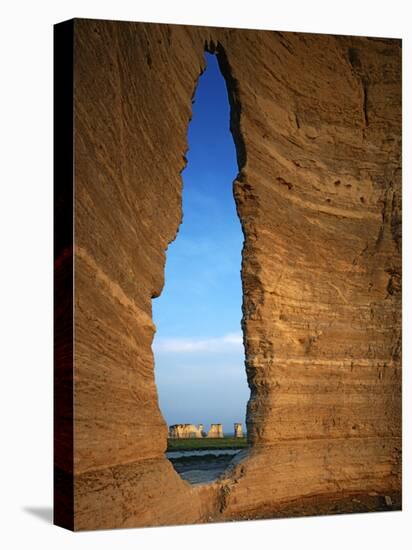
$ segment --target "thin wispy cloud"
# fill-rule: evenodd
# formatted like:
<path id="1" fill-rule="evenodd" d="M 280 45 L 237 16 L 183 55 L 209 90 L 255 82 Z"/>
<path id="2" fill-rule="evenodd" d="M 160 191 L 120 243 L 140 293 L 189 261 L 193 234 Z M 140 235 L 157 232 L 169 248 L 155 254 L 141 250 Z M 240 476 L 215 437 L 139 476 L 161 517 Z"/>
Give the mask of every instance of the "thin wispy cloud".
<path id="1" fill-rule="evenodd" d="M 174 338 L 156 339 L 153 346 L 155 351 L 158 353 L 191 353 L 195 352 L 218 353 L 230 352 L 236 350 L 241 350 L 243 347 L 243 340 L 241 331 L 234 333 L 229 333 L 221 337 L 204 339 Z"/>

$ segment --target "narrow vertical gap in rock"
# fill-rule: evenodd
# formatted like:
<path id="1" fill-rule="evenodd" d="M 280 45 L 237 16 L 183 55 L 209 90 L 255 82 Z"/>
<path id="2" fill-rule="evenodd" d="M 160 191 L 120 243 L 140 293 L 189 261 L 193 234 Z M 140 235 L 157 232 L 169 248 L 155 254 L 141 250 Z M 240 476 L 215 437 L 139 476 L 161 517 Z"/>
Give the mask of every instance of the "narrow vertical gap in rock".
<path id="1" fill-rule="evenodd" d="M 237 99 L 237 82 L 232 78 L 223 48 L 212 44 L 206 47 L 207 68 L 199 78 L 194 98 L 191 121 L 188 132 L 188 162 L 183 174 L 183 219 L 176 238 L 167 251 L 164 288 L 160 297 L 153 301 L 153 317 L 157 330 L 153 345 L 155 360 L 155 375 L 161 411 L 169 428 L 168 450 L 166 454 L 182 478 L 193 483 L 209 482 L 220 476 L 247 444 L 245 429 L 245 414 L 249 391 L 246 380 L 243 336 L 241 328 L 242 307 L 241 255 L 243 244 L 243 235 L 233 195 L 232 182 L 246 161 L 245 147 L 239 131 L 240 106 Z"/>

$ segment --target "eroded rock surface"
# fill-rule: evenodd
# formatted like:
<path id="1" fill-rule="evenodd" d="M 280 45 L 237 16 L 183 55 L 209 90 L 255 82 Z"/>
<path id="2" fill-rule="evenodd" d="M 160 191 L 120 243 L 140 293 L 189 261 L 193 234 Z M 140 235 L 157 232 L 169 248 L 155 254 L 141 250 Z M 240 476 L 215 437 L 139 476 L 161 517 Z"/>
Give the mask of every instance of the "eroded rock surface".
<path id="1" fill-rule="evenodd" d="M 243 438 L 242 424 L 240 423 L 235 423 L 234 426 L 234 437 L 237 438 Z"/>
<path id="2" fill-rule="evenodd" d="M 169 438 L 177 439 L 181 438 L 185 439 L 186 438 L 203 438 L 203 425 L 199 423 L 198 427 L 193 424 L 177 424 L 169 426 Z"/>
<path id="3" fill-rule="evenodd" d="M 223 429 L 222 424 L 211 424 L 210 428 L 207 434 L 208 439 L 209 438 L 223 438 Z"/>
<path id="4" fill-rule="evenodd" d="M 291 503 L 310 496 L 312 513 L 322 512 L 322 498 L 347 499 L 347 494 L 392 494 L 401 491 L 401 50 L 399 40 L 85 20 L 75 21 L 75 397 L 75 529 L 88 529 L 201 522 L 264 515 L 264 510 L 290 509 Z M 185 165 L 186 138 L 195 84 L 205 66 L 204 47 L 217 54 L 229 91 L 232 109 L 231 124 L 238 153 L 239 173 L 233 189 L 245 237 L 242 268 L 243 310 L 247 376 L 251 391 L 247 414 L 247 433 L 253 449 L 223 480 L 194 488 L 182 480 L 165 457 L 167 428 L 158 406 L 151 346 L 155 330 L 151 314 L 151 299 L 159 295 L 164 283 L 165 249 L 175 236 L 181 220 L 181 171 Z"/>

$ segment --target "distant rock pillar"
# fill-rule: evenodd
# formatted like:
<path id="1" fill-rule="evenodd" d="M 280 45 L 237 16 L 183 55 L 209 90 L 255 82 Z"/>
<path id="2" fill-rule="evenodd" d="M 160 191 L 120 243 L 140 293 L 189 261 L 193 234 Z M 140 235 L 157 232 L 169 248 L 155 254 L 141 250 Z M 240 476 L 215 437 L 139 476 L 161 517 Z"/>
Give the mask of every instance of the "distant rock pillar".
<path id="1" fill-rule="evenodd" d="M 223 431 L 222 424 L 211 424 L 210 430 L 209 431 L 207 435 L 208 438 L 223 438 Z"/>
<path id="2" fill-rule="evenodd" d="M 242 425 L 241 423 L 234 423 L 234 437 L 237 438 L 243 438 Z"/>

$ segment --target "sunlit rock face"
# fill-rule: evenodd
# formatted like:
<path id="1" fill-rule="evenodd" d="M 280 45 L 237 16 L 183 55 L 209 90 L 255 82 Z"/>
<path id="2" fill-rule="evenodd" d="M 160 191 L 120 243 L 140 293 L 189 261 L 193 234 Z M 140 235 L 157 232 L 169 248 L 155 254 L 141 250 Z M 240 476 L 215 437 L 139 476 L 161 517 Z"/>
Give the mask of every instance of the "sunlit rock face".
<path id="1" fill-rule="evenodd" d="M 224 437 L 222 424 L 211 424 L 211 426 L 207 434 L 208 439 L 209 438 L 222 438 Z"/>
<path id="2" fill-rule="evenodd" d="M 234 426 L 234 437 L 237 438 L 241 438 L 243 437 L 242 424 L 240 423 L 235 423 Z"/>
<path id="3" fill-rule="evenodd" d="M 177 424 L 169 426 L 169 438 L 177 439 L 184 438 L 182 439 L 193 438 L 203 438 L 203 425 L 199 423 L 198 427 L 193 424 Z"/>
<path id="4" fill-rule="evenodd" d="M 387 494 L 401 489 L 401 47 L 399 40 L 119 22 L 75 21 L 75 303 L 75 529 L 87 529 L 200 522 L 259 516 L 260 510 L 279 515 L 292 502 L 314 497 L 311 513 L 321 512 L 323 499 L 333 498 L 338 504 L 348 495 Z M 243 326 L 248 382 L 252 392 L 247 411 L 247 433 L 252 449 L 232 468 L 225 479 L 194 488 L 182 480 L 164 456 L 168 431 L 158 405 L 151 345 L 154 334 L 150 301 L 163 290 L 166 246 L 175 238 L 181 219 L 182 178 L 193 92 L 204 65 L 204 47 L 217 54 L 229 89 L 232 112 L 231 124 L 238 153 L 239 173 L 234 184 L 234 194 L 245 237 L 242 268 L 243 294 Z"/>

